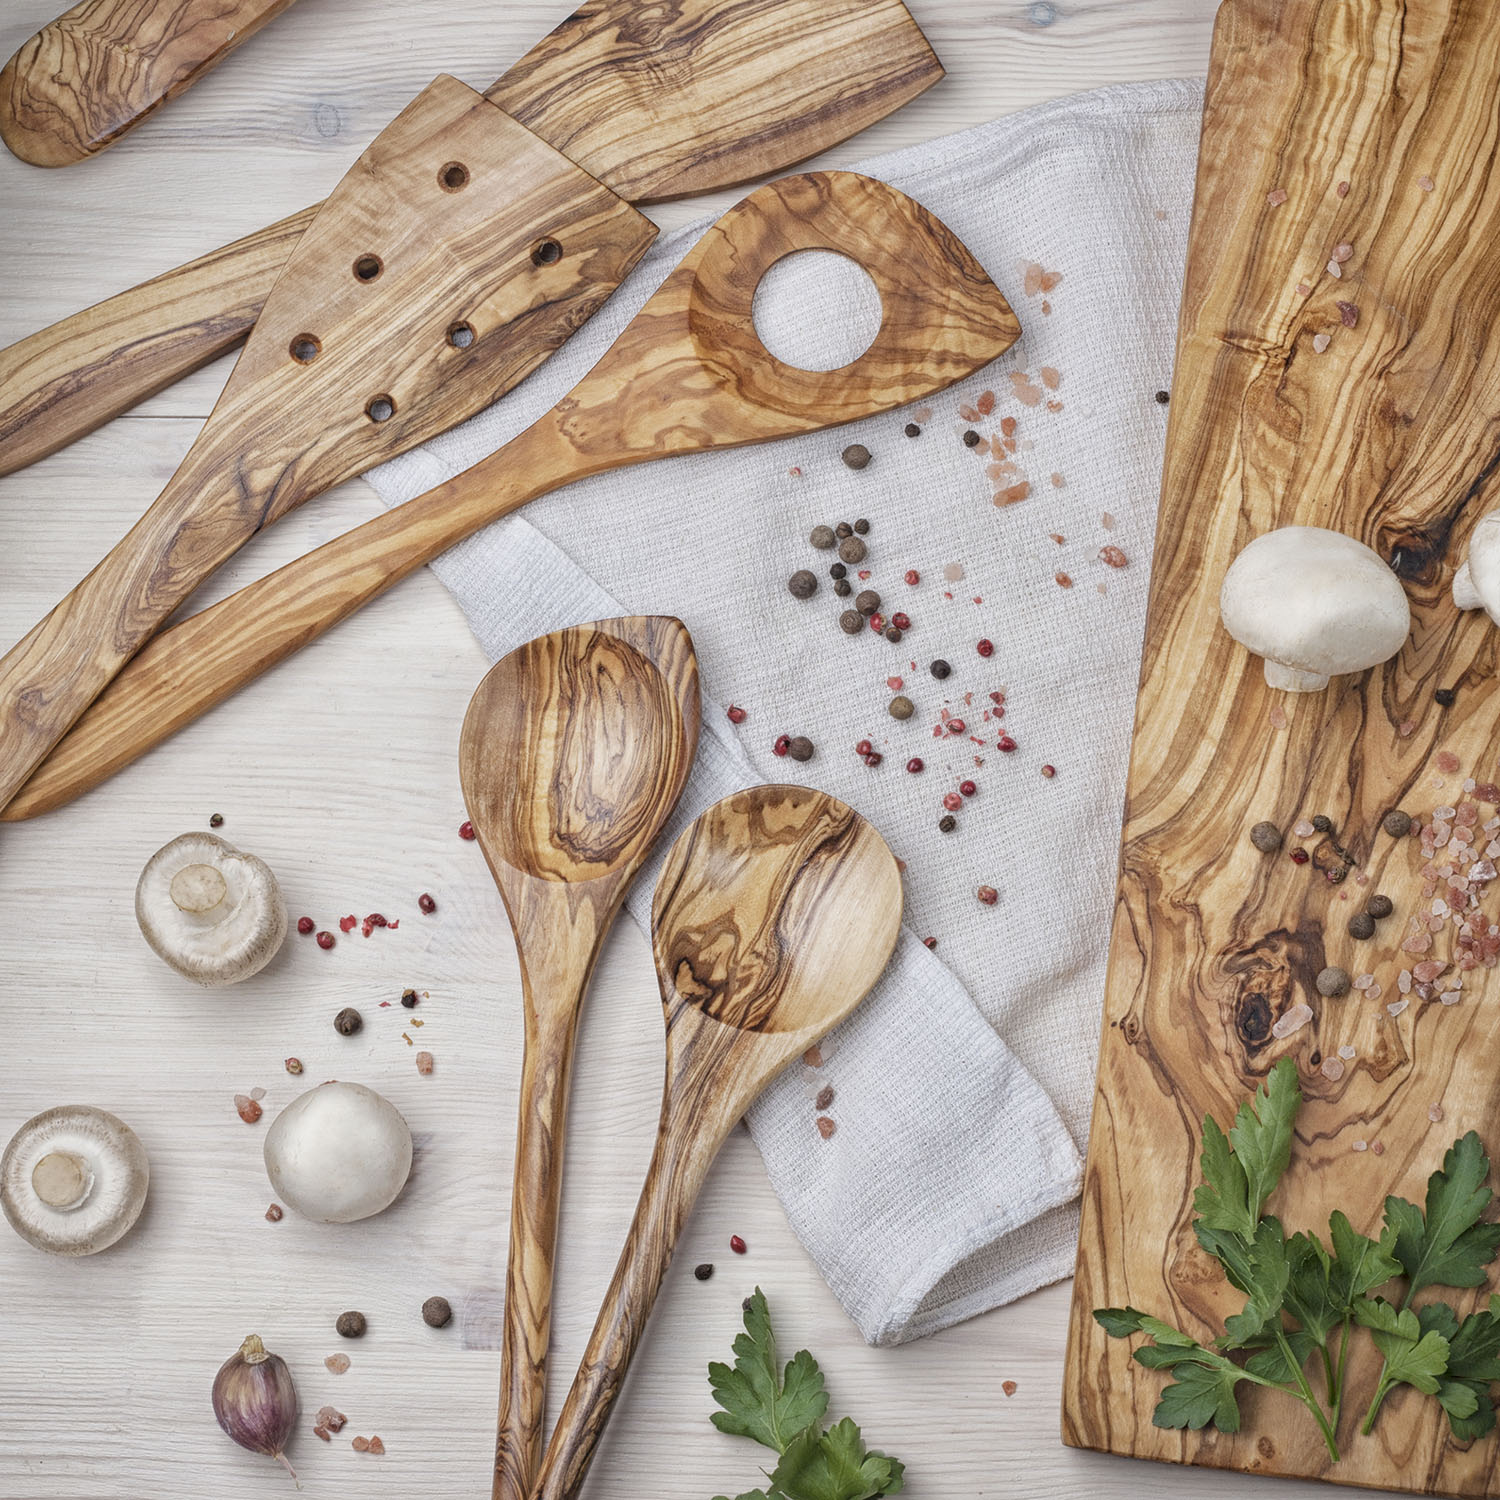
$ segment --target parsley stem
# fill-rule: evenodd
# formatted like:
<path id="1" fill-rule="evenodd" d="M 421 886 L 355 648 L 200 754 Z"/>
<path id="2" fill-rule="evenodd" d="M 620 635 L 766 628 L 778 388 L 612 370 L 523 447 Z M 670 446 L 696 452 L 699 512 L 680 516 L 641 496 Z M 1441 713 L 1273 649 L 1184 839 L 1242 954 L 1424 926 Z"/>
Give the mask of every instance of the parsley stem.
<path id="1" fill-rule="evenodd" d="M 1331 1402 L 1330 1422 L 1333 1427 L 1337 1429 L 1342 1405 L 1352 1324 L 1352 1316 L 1346 1313 L 1343 1322 L 1343 1329 L 1337 1365 L 1337 1372 L 1335 1388 Z"/>
<path id="2" fill-rule="evenodd" d="M 1380 1407 L 1390 1388 L 1388 1379 L 1386 1362 L 1383 1362 L 1379 1382 L 1360 1429 L 1361 1435 L 1370 1435 Z"/>
<path id="3" fill-rule="evenodd" d="M 1334 1433 L 1322 1408 L 1311 1389 L 1284 1332 L 1278 1328 L 1274 1336 L 1292 1374 L 1301 1399 L 1313 1415 L 1318 1424 L 1331 1459 L 1335 1462 L 1341 1460 Z"/>

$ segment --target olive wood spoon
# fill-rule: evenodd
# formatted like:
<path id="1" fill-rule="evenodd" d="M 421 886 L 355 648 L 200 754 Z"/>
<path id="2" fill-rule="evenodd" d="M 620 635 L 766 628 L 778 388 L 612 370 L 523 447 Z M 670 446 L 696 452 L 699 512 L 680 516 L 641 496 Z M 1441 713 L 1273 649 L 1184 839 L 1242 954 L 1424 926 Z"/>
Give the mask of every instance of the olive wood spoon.
<path id="1" fill-rule="evenodd" d="M 914 201 L 884 183 L 849 172 L 813 172 L 780 179 L 751 193 L 709 229 L 573 391 L 505 446 L 461 475 L 355 529 L 159 635 L 134 657 L 0 813 L 0 820 L 19 820 L 58 806 L 92 787 L 451 546 L 529 501 L 575 479 L 676 454 L 737 446 L 834 426 L 925 399 L 983 367 L 1015 342 L 1020 326 L 1005 299 L 953 232 Z M 755 332 L 751 306 L 762 275 L 785 256 L 804 249 L 832 250 L 855 260 L 869 273 L 883 299 L 882 325 L 866 352 L 841 370 L 809 371 L 785 364 L 766 352 Z"/>
<path id="2" fill-rule="evenodd" d="M 626 1244 L 532 1491 L 534 1500 L 569 1500 L 578 1493 L 670 1262 L 677 1239 L 713 1160 L 736 1121 L 773 1078 L 855 1009 L 884 969 L 899 933 L 903 899 L 896 861 L 878 833 L 848 806 L 812 788 L 770 785 L 740 792 L 712 806 L 684 831 L 668 855 L 653 901 L 653 948 L 666 1019 L 666 1083 L 653 1156 Z"/>
<path id="3" fill-rule="evenodd" d="M 680 797 L 694 756 L 699 728 L 698 673 L 691 640 L 681 621 L 667 617 L 633 617 L 574 627 L 540 637 L 506 656 L 487 673 L 469 706 L 460 742 L 460 775 L 470 819 L 509 914 L 521 962 L 525 1034 L 511 1211 L 493 1500 L 526 1500 L 541 1456 L 552 1286 L 570 1075 L 578 1024 L 591 973 L 628 886 Z"/>

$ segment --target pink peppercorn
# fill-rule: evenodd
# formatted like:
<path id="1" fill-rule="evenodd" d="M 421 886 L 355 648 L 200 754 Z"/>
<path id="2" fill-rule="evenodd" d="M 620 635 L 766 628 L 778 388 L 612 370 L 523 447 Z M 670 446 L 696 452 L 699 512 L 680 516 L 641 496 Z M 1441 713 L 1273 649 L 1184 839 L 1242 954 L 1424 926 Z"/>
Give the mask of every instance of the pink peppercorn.
<path id="1" fill-rule="evenodd" d="M 922 939 L 924 946 L 931 950 L 935 950 L 937 944 L 937 940 L 935 936 L 929 936 Z"/>
<path id="2" fill-rule="evenodd" d="M 1011 736 L 1002 734 L 997 741 L 997 748 L 1001 751 L 1007 753 L 1013 752 L 1017 747 L 1017 743 Z"/>
<path id="3" fill-rule="evenodd" d="M 864 757 L 865 764 L 870 767 L 878 766 L 883 761 L 883 755 L 878 752 L 872 751 Z"/>
<path id="4" fill-rule="evenodd" d="M 773 754 L 779 757 L 785 757 L 788 753 L 790 742 L 790 736 L 782 734 L 777 737 L 772 746 Z"/>
<path id="5" fill-rule="evenodd" d="M 738 706 L 731 704 L 726 711 L 727 717 L 731 723 L 738 724 L 743 723 L 747 717 L 746 710 Z"/>
<path id="6" fill-rule="evenodd" d="M 965 732 L 966 725 L 964 720 L 957 718 L 948 719 L 945 728 L 950 735 L 957 735 Z"/>
<path id="7" fill-rule="evenodd" d="M 906 763 L 906 770 L 910 773 L 916 774 L 924 771 L 924 761 L 919 757 L 913 757 Z"/>
<path id="8" fill-rule="evenodd" d="M 891 624 L 903 631 L 909 629 L 911 623 L 909 618 L 904 612 L 895 612 L 891 618 Z"/>
<path id="9" fill-rule="evenodd" d="M 916 569 L 908 569 L 904 576 L 904 581 L 909 585 L 913 586 L 919 583 L 920 579 L 920 575 Z"/>
<path id="10" fill-rule="evenodd" d="M 317 933 L 316 940 L 319 947 L 325 950 L 333 948 L 335 944 L 335 939 L 332 932 L 324 930 Z"/>
<path id="11" fill-rule="evenodd" d="M 419 896 L 418 901 L 419 909 L 425 914 L 431 915 L 436 912 L 437 906 L 434 898 L 429 893 L 424 893 Z"/>
<path id="12" fill-rule="evenodd" d="M 959 784 L 959 792 L 965 797 L 971 797 L 975 795 L 977 791 L 977 784 L 972 780 L 966 779 Z"/>
<path id="13" fill-rule="evenodd" d="M 1308 862 L 1310 857 L 1307 851 L 1301 847 L 1291 850 L 1290 857 L 1293 863 L 1300 866 Z"/>
<path id="14" fill-rule="evenodd" d="M 358 918 L 353 914 L 349 914 L 339 920 L 338 924 L 341 931 L 347 934 L 358 924 Z"/>
<path id="15" fill-rule="evenodd" d="M 983 885 L 977 889 L 977 895 L 980 902 L 987 905 L 995 905 L 998 899 L 998 892 L 993 886 Z"/>
<path id="16" fill-rule="evenodd" d="M 476 834 L 472 822 L 466 819 L 460 826 L 458 831 L 460 838 L 467 841 L 471 841 L 476 838 Z"/>
<path id="17" fill-rule="evenodd" d="M 748 1246 L 745 1240 L 739 1235 L 734 1235 L 730 1237 L 729 1245 L 732 1252 L 739 1255 L 743 1255 L 747 1253 Z"/>
<path id="18" fill-rule="evenodd" d="M 943 805 L 949 812 L 958 810 L 962 805 L 962 798 L 957 792 L 949 792 L 943 796 Z"/>
<path id="19" fill-rule="evenodd" d="M 976 649 L 979 655 L 984 658 L 988 658 L 992 656 L 994 651 L 993 643 L 987 638 L 983 638 L 978 641 Z"/>
<path id="20" fill-rule="evenodd" d="M 1056 768 L 1050 764 L 1044 764 L 1041 768 L 1041 774 L 1046 778 L 1050 779 L 1056 776 Z"/>
<path id="21" fill-rule="evenodd" d="M 871 614 L 869 618 L 869 625 L 872 631 L 879 633 L 884 629 L 887 622 L 884 616 L 877 612 Z"/>
<path id="22" fill-rule="evenodd" d="M 863 739 L 856 744 L 855 751 L 856 755 L 867 756 L 873 752 L 873 745 L 869 739 Z"/>
<path id="23" fill-rule="evenodd" d="M 236 1110 L 242 1120 L 248 1124 L 254 1124 L 261 1119 L 263 1112 L 262 1107 L 258 1101 L 246 1095 L 238 1094 L 234 1096 Z"/>
<path id="24" fill-rule="evenodd" d="M 303 916 L 298 919 L 297 926 L 298 932 L 303 935 L 310 935 L 315 929 L 315 924 L 312 918 L 308 916 Z"/>

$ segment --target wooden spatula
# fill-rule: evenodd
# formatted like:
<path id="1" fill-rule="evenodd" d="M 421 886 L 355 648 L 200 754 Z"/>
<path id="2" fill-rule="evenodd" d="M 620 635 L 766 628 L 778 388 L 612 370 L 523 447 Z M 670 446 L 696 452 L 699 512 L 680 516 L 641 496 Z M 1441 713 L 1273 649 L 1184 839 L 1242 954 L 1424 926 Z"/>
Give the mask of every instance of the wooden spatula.
<path id="1" fill-rule="evenodd" d="M 848 173 L 809 173 L 780 180 L 751 194 L 714 225 L 650 299 L 594 369 L 554 409 L 496 453 L 461 475 L 305 556 L 161 635 L 131 663 L 0 818 L 25 818 L 72 799 L 473 531 L 570 480 L 675 454 L 730 447 L 837 425 L 927 397 L 981 368 L 1015 342 L 1020 327 L 1004 298 L 952 232 L 912 200 L 878 181 Z M 843 369 L 819 372 L 789 367 L 766 352 L 755 334 L 751 302 L 764 271 L 790 253 L 809 248 L 832 250 L 856 260 L 870 274 L 884 302 L 881 328 L 866 352 Z"/>
<path id="2" fill-rule="evenodd" d="M 653 1157 L 621 1258 L 538 1475 L 533 1500 L 569 1500 L 578 1493 L 702 1182 L 729 1131 L 772 1079 L 855 1009 L 884 969 L 899 933 L 902 910 L 901 880 L 894 857 L 872 827 L 841 802 L 810 788 L 770 785 L 742 792 L 711 807 L 684 832 L 668 855 L 653 903 L 653 945 L 667 1027 L 666 1084 Z"/>
<path id="3" fill-rule="evenodd" d="M 506 656 L 486 675 L 469 706 L 460 741 L 460 775 L 472 824 L 510 916 L 522 967 L 525 1043 L 511 1206 L 494 1500 L 526 1500 L 541 1456 L 553 1272 L 571 1068 L 577 1029 L 592 970 L 627 889 L 681 795 L 696 749 L 700 709 L 696 660 L 686 627 L 671 617 L 630 617 L 570 628 L 540 637 Z"/>

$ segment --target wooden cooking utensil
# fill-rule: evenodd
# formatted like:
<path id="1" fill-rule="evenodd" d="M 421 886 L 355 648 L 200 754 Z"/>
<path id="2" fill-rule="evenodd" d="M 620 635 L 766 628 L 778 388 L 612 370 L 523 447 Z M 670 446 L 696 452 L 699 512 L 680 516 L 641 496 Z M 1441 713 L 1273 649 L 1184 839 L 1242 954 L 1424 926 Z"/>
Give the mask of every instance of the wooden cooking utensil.
<path id="1" fill-rule="evenodd" d="M 37 166 L 56 167 L 79 162 L 111 146 L 157 108 L 179 95 L 293 3 L 289 0 L 98 0 L 82 0 L 25 42 L 0 71 L 0 138 L 15 156 Z"/>
<path id="2" fill-rule="evenodd" d="M 741 792 L 709 808 L 676 841 L 666 861 L 653 902 L 653 945 L 667 1027 L 666 1081 L 655 1150 L 622 1255 L 537 1478 L 534 1500 L 562 1500 L 577 1495 L 704 1177 L 730 1130 L 772 1078 L 852 1012 L 881 974 L 894 946 L 901 923 L 902 894 L 896 861 L 879 835 L 849 807 L 811 788 L 770 785 Z"/>
<path id="3" fill-rule="evenodd" d="M 880 182 L 849 173 L 807 173 L 763 186 L 732 209 L 698 242 L 588 375 L 553 409 L 499 451 L 445 484 L 355 529 L 158 636 L 104 693 L 0 817 L 22 819 L 69 801 L 473 531 L 570 480 L 674 454 L 741 445 L 840 424 L 924 398 L 981 368 L 1012 344 L 1020 328 L 1003 296 L 951 232 L 912 200 Z M 858 261 L 874 280 L 884 303 L 881 328 L 865 354 L 841 370 L 800 370 L 772 358 L 756 337 L 751 311 L 755 289 L 766 269 L 787 255 L 810 247 L 837 251 Z"/>
<path id="4" fill-rule="evenodd" d="M 901 0 L 674 0 L 670 6 L 642 7 L 637 0 L 589 0 L 512 67 L 487 93 L 491 100 L 624 198 L 639 202 L 684 196 L 766 177 L 848 138 L 901 106 L 943 77 L 943 69 Z M 247 334 L 279 271 L 315 212 L 310 208 L 79 313 L 0 351 L 0 475 L 49 454 L 232 347 Z"/>
<path id="5" fill-rule="evenodd" d="M 1377 1233 L 1387 1193 L 1418 1202 L 1449 1141 L 1474 1127 L 1495 1157 L 1500 992 L 1484 967 L 1465 974 L 1462 1002 L 1448 1007 L 1399 993 L 1400 970 L 1455 957 L 1451 926 L 1429 935 L 1419 842 L 1383 833 L 1382 815 L 1395 806 L 1426 820 L 1438 804 L 1475 806 L 1463 781 L 1493 782 L 1500 727 L 1499 635 L 1483 613 L 1458 614 L 1448 591 L 1472 524 L 1500 501 L 1496 414 L 1500 412 L 1500 165 L 1494 115 L 1500 88 L 1500 27 L 1485 0 L 1226 0 L 1218 15 L 1207 95 L 1124 831 L 1064 1390 L 1063 1433 L 1068 1444 L 1147 1458 L 1464 1497 L 1500 1494 L 1496 1436 L 1459 1446 L 1436 1402 L 1416 1394 L 1386 1403 L 1370 1437 L 1356 1435 L 1380 1359 L 1365 1336 L 1352 1341 L 1336 1465 L 1309 1416 L 1286 1413 L 1281 1395 L 1242 1388 L 1240 1432 L 1161 1430 L 1150 1419 L 1166 1376 L 1131 1362 L 1132 1341 L 1109 1339 L 1091 1311 L 1127 1303 L 1209 1339 L 1244 1302 L 1195 1244 L 1191 1230 L 1201 1118 L 1225 1122 L 1281 1055 L 1296 1060 L 1304 1095 L 1291 1166 L 1270 1206 L 1287 1228 L 1323 1231 L 1335 1206 L 1363 1233 Z M 1278 693 L 1218 624 L 1217 594 L 1229 561 L 1254 536 L 1291 523 L 1329 527 L 1361 538 L 1391 562 L 1412 603 L 1413 635 L 1391 662 L 1309 694 Z M 1372 975 L 1383 992 L 1324 999 L 1314 981 L 1325 964 Z M 1350 937 L 1348 919 L 1377 891 L 1396 904 L 1371 941 Z M 1262 819 L 1290 832 L 1280 855 L 1258 853 L 1247 834 Z M 1274 1023 L 1303 1002 L 1313 1018 L 1283 1039 Z M 1293 825 L 1324 813 L 1333 832 L 1294 838 Z M 1431 953 L 1401 952 L 1415 916 Z M 1312 858 L 1300 867 L 1286 856 L 1300 842 Z"/>
<path id="6" fill-rule="evenodd" d="M 204 579 L 253 534 L 311 496 L 446 429 L 481 408 L 539 364 L 623 280 L 657 232 L 647 219 L 481 96 L 453 78 L 436 80 L 365 152 L 299 242 L 212 414 L 168 486 L 131 531 L 49 616 L 0 660 L 0 804 L 8 798 L 122 665 Z"/>
<path id="7" fill-rule="evenodd" d="M 467 810 L 510 917 L 522 966 L 525 1042 L 511 1209 L 494 1500 L 526 1500 L 541 1456 L 552 1285 L 571 1065 L 583 1000 L 600 949 L 632 879 L 678 801 L 695 753 L 699 724 L 698 673 L 690 636 L 679 620 L 662 617 L 634 617 L 578 626 L 538 638 L 506 656 L 487 674 L 469 706 L 460 743 L 460 771 Z"/>

